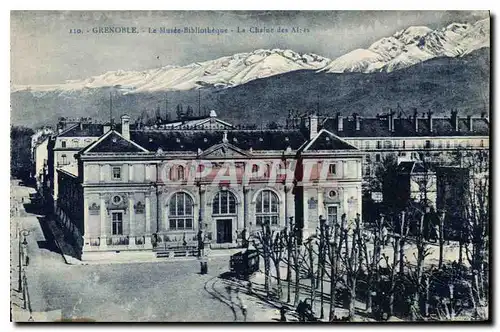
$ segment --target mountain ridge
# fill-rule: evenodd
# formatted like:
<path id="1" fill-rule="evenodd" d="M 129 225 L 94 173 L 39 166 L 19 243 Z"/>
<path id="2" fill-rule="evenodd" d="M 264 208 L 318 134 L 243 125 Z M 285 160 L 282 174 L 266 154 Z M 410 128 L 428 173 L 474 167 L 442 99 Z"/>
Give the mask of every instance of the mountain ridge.
<path id="1" fill-rule="evenodd" d="M 62 84 L 42 85 L 11 85 L 11 92 L 28 91 L 37 94 L 52 91 L 58 91 L 64 95 L 78 90 L 112 88 L 119 90 L 122 94 L 163 91 L 183 91 L 210 87 L 219 88 L 231 88 L 254 80 L 300 70 L 314 70 L 319 72 L 336 73 L 358 72 L 367 73 L 378 71 L 389 72 L 406 68 L 430 59 L 441 57 L 459 57 L 481 48 L 489 47 L 490 22 L 487 18 L 473 23 L 452 23 L 445 27 L 433 30 L 424 26 L 411 26 L 395 32 L 392 36 L 381 38 L 370 45 L 368 49 L 356 49 L 333 60 L 313 53 L 300 53 L 287 49 L 260 49 L 249 52 L 235 54 L 201 62 L 196 62 L 183 66 L 168 65 L 163 67 L 140 71 L 128 71 L 124 70 L 110 71 L 103 74 L 80 80 L 69 80 Z"/>

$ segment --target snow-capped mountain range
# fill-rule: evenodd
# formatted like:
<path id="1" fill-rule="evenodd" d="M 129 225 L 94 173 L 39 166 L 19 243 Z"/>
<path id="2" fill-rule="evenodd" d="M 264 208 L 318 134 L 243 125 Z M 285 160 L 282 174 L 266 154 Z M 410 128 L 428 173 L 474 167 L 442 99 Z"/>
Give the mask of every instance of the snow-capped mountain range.
<path id="1" fill-rule="evenodd" d="M 69 91 L 111 87 L 118 88 L 124 93 L 165 91 L 172 90 L 188 90 L 206 87 L 224 88 L 237 86 L 253 80 L 299 70 L 311 70 L 331 73 L 393 71 L 409 67 L 430 59 L 440 57 L 459 57 L 481 48 L 490 46 L 490 23 L 488 17 L 473 24 L 453 23 L 444 28 L 433 30 L 425 26 L 410 27 L 397 32 L 391 36 L 378 40 L 367 49 L 358 49 L 332 60 L 313 53 L 300 54 L 291 50 L 272 49 L 267 51 L 262 49 L 247 53 L 241 53 L 208 61 L 190 64 L 185 66 L 169 66 L 143 71 L 114 71 L 82 80 L 71 80 L 62 84 L 48 85 L 12 85 L 11 92 L 27 90 L 34 92 Z"/>
<path id="2" fill-rule="evenodd" d="M 87 88 L 117 87 L 126 92 L 150 92 L 166 90 L 189 90 L 207 86 L 228 87 L 239 85 L 255 79 L 263 78 L 287 72 L 303 69 L 310 69 L 314 70 L 323 68 L 329 63 L 330 59 L 314 54 L 300 54 L 290 50 L 275 49 L 271 50 L 260 49 L 249 53 L 240 53 L 204 62 L 194 63 L 184 66 L 169 66 L 143 71 L 114 71 L 82 80 L 74 80 L 58 85 L 48 85 L 30 86 L 31 90 L 37 91 L 66 90 L 79 90 Z M 13 91 L 26 89 L 26 86 L 13 87 Z"/>
<path id="3" fill-rule="evenodd" d="M 357 49 L 342 56 L 330 62 L 322 71 L 333 73 L 358 72 L 368 73 L 378 71 L 385 71 L 390 72 L 411 66 L 433 58 L 442 57 L 459 57 L 481 48 L 490 46 L 490 24 L 489 19 L 484 19 L 472 24 L 465 24 L 453 23 L 444 28 L 433 30 L 424 26 L 413 26 L 397 32 L 392 36 L 378 40 L 367 49 Z"/>

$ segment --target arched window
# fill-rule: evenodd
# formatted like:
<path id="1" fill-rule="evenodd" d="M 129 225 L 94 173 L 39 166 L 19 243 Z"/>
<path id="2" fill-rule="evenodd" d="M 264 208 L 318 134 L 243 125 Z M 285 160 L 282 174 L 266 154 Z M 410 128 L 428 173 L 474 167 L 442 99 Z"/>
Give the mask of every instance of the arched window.
<path id="1" fill-rule="evenodd" d="M 178 192 L 173 195 L 170 200 L 169 205 L 169 230 L 178 230 L 193 229 L 193 201 L 191 197 L 187 194 L 182 192 Z"/>
<path id="2" fill-rule="evenodd" d="M 182 166 L 178 166 L 177 171 L 177 179 L 180 180 L 184 180 L 184 167 Z"/>
<path id="3" fill-rule="evenodd" d="M 236 214 L 236 200 L 234 194 L 229 191 L 220 191 L 214 198 L 212 207 L 213 209 L 213 214 L 216 215 L 232 214 Z"/>
<path id="4" fill-rule="evenodd" d="M 269 190 L 265 190 L 260 192 L 256 200 L 256 224 L 259 225 L 268 223 L 271 225 L 278 225 L 279 212 L 279 203 L 278 196 L 273 192 Z"/>

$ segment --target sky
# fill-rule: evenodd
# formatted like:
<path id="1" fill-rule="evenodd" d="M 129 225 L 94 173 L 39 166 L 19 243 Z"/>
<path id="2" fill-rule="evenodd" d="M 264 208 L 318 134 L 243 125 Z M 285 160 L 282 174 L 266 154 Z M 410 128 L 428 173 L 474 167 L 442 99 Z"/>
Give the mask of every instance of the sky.
<path id="1" fill-rule="evenodd" d="M 368 48 L 373 42 L 410 26 L 427 26 L 433 29 L 444 27 L 452 22 L 473 23 L 480 19 L 488 17 L 488 12 L 482 11 L 271 11 L 238 12 L 224 11 L 113 11 L 11 11 L 11 83 L 18 85 L 55 84 L 71 80 L 82 79 L 116 70 L 143 70 L 169 65 L 185 65 L 243 52 L 250 52 L 257 49 L 291 49 L 300 53 L 314 53 L 330 58 L 335 58 L 358 48 Z M 191 27 L 229 29 L 227 34 L 151 34 L 148 29 Z M 140 33 L 110 34 L 93 33 L 92 28 L 107 27 L 136 27 Z M 248 30 L 253 27 L 262 28 L 275 28 L 273 33 L 253 33 Z M 276 33 L 277 27 L 288 28 L 288 33 Z M 294 27 L 301 28 L 303 32 L 295 33 L 289 31 Z M 82 34 L 69 33 L 81 28 Z M 238 33 L 238 28 L 247 31 Z"/>

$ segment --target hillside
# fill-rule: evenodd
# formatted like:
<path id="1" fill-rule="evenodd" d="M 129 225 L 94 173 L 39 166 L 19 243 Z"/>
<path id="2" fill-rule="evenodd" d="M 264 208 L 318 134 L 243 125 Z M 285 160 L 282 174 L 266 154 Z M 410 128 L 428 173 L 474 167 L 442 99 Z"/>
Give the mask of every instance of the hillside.
<path id="1" fill-rule="evenodd" d="M 489 48 L 483 48 L 460 57 L 444 57 L 431 59 L 410 67 L 391 72 L 353 73 L 335 73 L 317 72 L 313 70 L 300 70 L 250 81 L 244 84 L 223 89 L 211 87 L 201 89 L 201 109 L 215 109 L 220 117 L 237 124 L 264 124 L 274 121 L 283 123 L 290 109 L 301 111 L 311 110 L 333 115 L 337 112 L 348 114 L 355 112 L 364 115 L 372 115 L 382 112 L 389 107 L 396 108 L 398 104 L 409 114 L 414 107 L 423 110 L 431 108 L 438 114 L 448 114 L 452 108 L 456 108 L 463 114 L 489 112 L 489 79 L 490 65 Z M 22 90 L 11 93 L 11 123 L 18 125 L 35 126 L 54 123 L 58 116 L 88 116 L 103 120 L 109 119 L 109 92 L 113 91 L 113 110 L 116 120 L 121 114 L 128 113 L 134 120 L 145 110 L 149 110 L 152 115 L 158 106 L 165 115 L 165 92 L 156 91 L 144 93 L 123 94 L 115 89 L 106 88 L 96 89 L 87 89 L 62 92 L 56 91 L 33 92 L 29 90 Z M 168 105 L 170 116 L 175 118 L 175 106 L 180 103 L 186 106 L 190 104 L 197 113 L 198 107 L 198 90 L 168 92 Z"/>

